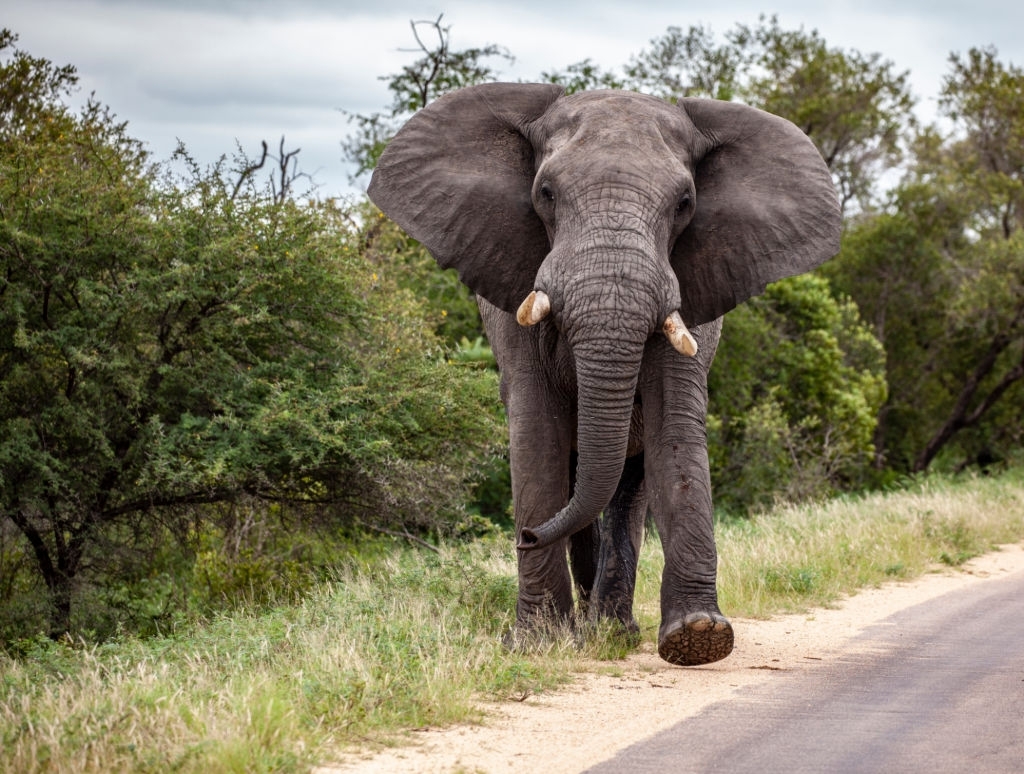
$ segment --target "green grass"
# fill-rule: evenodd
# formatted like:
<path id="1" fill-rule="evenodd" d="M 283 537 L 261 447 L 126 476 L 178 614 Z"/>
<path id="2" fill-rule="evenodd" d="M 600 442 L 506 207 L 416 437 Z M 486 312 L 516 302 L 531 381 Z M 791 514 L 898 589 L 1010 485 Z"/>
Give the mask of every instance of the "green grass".
<path id="1" fill-rule="evenodd" d="M 858 589 L 876 586 L 889 580 L 917 577 L 938 565 L 956 566 L 1003 543 L 1024 539 L 1024 479 L 1019 472 L 1001 477 L 986 477 L 955 483 L 940 479 L 927 479 L 898 494 L 842 498 L 817 505 L 784 507 L 746 521 L 733 521 L 718 526 L 720 601 L 723 609 L 734 615 L 758 617 L 828 605 Z"/>
<path id="2" fill-rule="evenodd" d="M 443 547 L 439 554 L 405 549 L 386 557 L 339 567 L 336 578 L 294 601 L 231 613 L 156 639 L 124 638 L 101 645 L 36 640 L 19 643 L 16 654 L 0 655 L 0 772 L 228 772 L 303 771 L 354 744 L 391 744 L 410 728 L 478 720 L 481 699 L 505 701 L 556 688 L 597 659 L 616 660 L 630 649 L 609 628 L 599 628 L 581 648 L 568 631 L 558 633 L 532 653 L 511 653 L 499 641 L 511 623 L 515 598 L 514 559 L 509 540 Z M 723 611 L 732 616 L 753 617 L 829 604 L 861 587 L 913 577 L 940 565 L 956 565 L 999 544 L 1024 539 L 1024 473 L 956 482 L 929 480 L 901 493 L 840 500 L 812 507 L 783 508 L 746 520 L 719 524 L 720 588 Z M 645 639 L 653 641 L 658 623 L 658 589 L 662 558 L 656 538 L 644 545 L 636 606 Z"/>
<path id="3" fill-rule="evenodd" d="M 474 720 L 480 715 L 479 697 L 514 698 L 549 689 L 567 680 L 577 653 L 568 634 L 549 643 L 542 654 L 512 654 L 500 646 L 500 634 L 509 628 L 515 597 L 514 565 L 503 541 L 445 548 L 439 555 L 406 550 L 366 567 L 350 566 L 296 603 L 261 611 L 238 611 L 161 639 L 126 639 L 97 646 L 51 642 L 44 638 L 20 644 L 21 657 L 0 656 L 0 771 L 149 771 L 246 772 L 302 770 L 346 744 L 372 739 L 385 744 L 401 729 Z"/>

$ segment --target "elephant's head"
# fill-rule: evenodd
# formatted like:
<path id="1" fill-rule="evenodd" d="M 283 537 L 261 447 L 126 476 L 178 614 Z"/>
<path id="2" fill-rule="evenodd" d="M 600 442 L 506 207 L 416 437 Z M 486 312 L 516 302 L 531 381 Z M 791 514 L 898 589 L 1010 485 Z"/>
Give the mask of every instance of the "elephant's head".
<path id="1" fill-rule="evenodd" d="M 809 138 L 786 120 L 740 104 L 687 98 L 675 105 L 633 92 L 597 91 L 565 96 L 559 86 L 536 84 L 487 84 L 452 92 L 416 114 L 386 147 L 368 188 L 371 199 L 479 295 L 531 326 L 548 316 L 571 345 L 577 373 L 579 459 L 575 492 L 569 504 L 545 525 L 520 533 L 520 548 L 544 547 L 591 522 L 609 502 L 622 470 L 641 360 L 648 337 L 664 332 L 684 356 L 696 348 L 686 328 L 713 320 L 776 280 L 809 270 L 838 252 L 840 213 L 829 172 Z"/>

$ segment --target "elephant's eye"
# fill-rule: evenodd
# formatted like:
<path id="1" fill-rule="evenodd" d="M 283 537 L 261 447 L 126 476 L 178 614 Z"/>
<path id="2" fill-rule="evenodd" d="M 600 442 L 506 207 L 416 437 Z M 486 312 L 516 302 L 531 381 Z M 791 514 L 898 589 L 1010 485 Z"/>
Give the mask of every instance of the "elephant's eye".
<path id="1" fill-rule="evenodd" d="M 689 210 L 692 204 L 692 195 L 687 191 L 679 200 L 677 204 L 676 211 L 677 214 L 682 214 Z"/>
<path id="2" fill-rule="evenodd" d="M 548 201 L 554 201 L 555 195 L 552 187 L 549 182 L 545 181 L 540 185 L 539 192 L 542 198 Z"/>

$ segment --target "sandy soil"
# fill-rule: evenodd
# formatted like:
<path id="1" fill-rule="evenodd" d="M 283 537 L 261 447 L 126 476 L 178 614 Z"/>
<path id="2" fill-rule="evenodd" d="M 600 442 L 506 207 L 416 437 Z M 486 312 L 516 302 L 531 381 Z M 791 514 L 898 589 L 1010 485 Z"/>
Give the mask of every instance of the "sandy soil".
<path id="1" fill-rule="evenodd" d="M 706 708 L 787 671 L 815 669 L 851 650 L 851 638 L 897 611 L 987 579 L 1024 570 L 1024 542 L 971 561 L 961 569 L 936 572 L 913 582 L 888 585 L 852 596 L 834 609 L 817 609 L 808 614 L 779 617 L 768 621 L 733 619 L 737 642 L 733 654 L 723 661 L 702 667 L 678 668 L 661 661 L 650 646 L 623 661 L 595 665 L 596 673 L 581 675 L 573 685 L 561 691 L 529 697 L 524 701 L 487 704 L 485 725 L 415 731 L 408 747 L 352 756 L 343 762 L 315 769 L 315 774 L 381 774 L 394 772 L 439 773 L 469 772 L 539 774 L 579 772 L 613 756 L 618 750 L 654 734 Z"/>

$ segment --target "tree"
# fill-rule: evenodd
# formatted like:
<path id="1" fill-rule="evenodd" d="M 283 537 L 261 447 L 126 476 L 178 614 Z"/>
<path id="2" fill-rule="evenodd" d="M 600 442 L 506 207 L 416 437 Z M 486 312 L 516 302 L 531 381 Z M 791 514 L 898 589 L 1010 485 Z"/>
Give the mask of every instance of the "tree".
<path id="1" fill-rule="evenodd" d="M 850 300 L 836 301 L 826 280 L 814 275 L 804 275 L 770 285 L 765 294 L 749 301 L 726 315 L 722 340 L 709 379 L 709 453 L 712 464 L 712 478 L 718 505 L 728 511 L 743 513 L 753 507 L 768 505 L 776 497 L 794 501 L 833 494 L 863 485 L 873 454 L 873 434 L 877 413 L 886 396 L 884 352 Z"/>
<path id="2" fill-rule="evenodd" d="M 442 26 L 442 14 L 435 21 L 410 21 L 416 48 L 409 51 L 422 55 L 398 73 L 383 76 L 379 79 L 386 82 L 393 99 L 387 111 L 366 115 L 351 115 L 359 130 L 344 143 L 346 157 L 358 166 L 354 178 L 371 171 L 390 138 L 413 113 L 449 91 L 495 79 L 497 73 L 483 62 L 496 57 L 512 63 L 513 58 L 505 48 L 493 44 L 454 51 L 451 46 L 451 26 Z M 396 279 L 400 285 L 428 301 L 435 331 L 454 347 L 471 347 L 485 336 L 474 296 L 459 280 L 455 270 L 441 271 L 424 247 L 409 238 L 391 222 L 371 220 L 367 256 Z M 430 44 L 424 37 L 431 34 L 436 41 Z"/>
<path id="3" fill-rule="evenodd" d="M 612 88 L 627 89 L 653 95 L 673 102 L 682 97 L 711 97 L 728 100 L 735 98 L 745 61 L 743 47 L 734 43 L 718 44 L 710 28 L 694 24 L 685 33 L 680 27 L 670 26 L 662 37 L 650 40 L 650 47 L 633 56 L 622 68 L 621 75 L 614 70 L 604 71 L 589 59 L 569 65 L 562 71 L 555 70 L 542 73 L 540 80 L 561 85 L 570 93 L 588 89 Z"/>
<path id="4" fill-rule="evenodd" d="M 379 77 L 386 82 L 392 95 L 392 103 L 387 111 L 368 115 L 350 114 L 357 127 L 356 133 L 349 136 L 343 144 L 345 157 L 358 165 L 353 179 L 373 170 L 386 144 L 407 118 L 430 102 L 448 92 L 463 87 L 494 80 L 496 71 L 483 64 L 484 60 L 496 57 L 511 62 L 515 60 L 505 48 L 492 44 L 460 50 L 451 50 L 451 26 L 442 26 L 443 13 L 432 21 L 409 21 L 417 48 L 411 52 L 423 54 L 420 58 L 402 68 L 401 72 Z M 426 43 L 421 33 L 430 32 L 437 39 L 435 44 Z"/>
<path id="5" fill-rule="evenodd" d="M 55 111 L 59 112 L 60 101 L 72 92 L 78 80 L 75 68 L 70 65 L 59 67 L 44 59 L 31 57 L 28 53 L 14 48 L 18 37 L 8 29 L 0 29 L 0 53 L 6 61 L 0 62 L 0 136 L 9 139 L 36 129 Z"/>
<path id="6" fill-rule="evenodd" d="M 881 56 L 829 47 L 816 31 L 783 30 L 775 17 L 753 29 L 741 28 L 731 40 L 749 43 L 752 66 L 748 78 L 738 91 L 743 100 L 791 120 L 814 141 L 832 172 L 844 211 L 855 202 L 860 210 L 870 210 L 878 193 L 877 182 L 884 172 L 898 164 L 903 156 L 902 140 L 915 124 L 907 72 L 896 73 L 892 63 L 882 60 Z"/>
<path id="7" fill-rule="evenodd" d="M 371 205 L 360 211 L 366 227 L 363 232 L 365 258 L 382 274 L 390 276 L 397 285 L 425 303 L 426 323 L 446 342 L 456 348 L 465 342 L 467 346 L 484 335 L 475 296 L 461 283 L 455 270 L 440 270 L 434 258 L 424 246 L 411 238 L 390 219 L 383 217 Z"/>
<path id="8" fill-rule="evenodd" d="M 612 72 L 606 72 L 588 58 L 579 62 L 568 65 L 564 71 L 543 71 L 539 77 L 538 81 L 558 84 L 569 94 L 592 89 L 621 89 L 625 87 L 625 82 Z"/>
<path id="9" fill-rule="evenodd" d="M 364 258 L 365 237 L 332 202 L 298 204 L 275 187 L 257 184 L 248 158 L 202 170 L 180 149 L 185 176 L 170 180 L 110 113 L 93 100 L 77 115 L 56 100 L 73 73 L 15 53 L 14 66 L 3 69 L 0 93 L 23 96 L 0 107 L 7 129 L 0 156 L 0 519 L 16 526 L 49 593 L 51 633 L 71 631 L 75 592 L 101 567 L 109 571 L 119 552 L 165 528 L 184 538 L 211 515 L 210 504 L 247 500 L 279 503 L 292 516 L 315 515 L 340 523 L 439 529 L 458 521 L 470 484 L 501 438 L 492 374 L 451 365 L 417 301 Z M 25 84 L 45 84 L 33 99 Z"/>
<path id="10" fill-rule="evenodd" d="M 993 49 L 973 49 L 964 57 L 953 55 L 939 104 L 955 128 L 947 137 L 932 128 L 921 133 L 915 143 L 913 165 L 892 196 L 890 210 L 856 224 L 848 236 L 840 259 L 830 271 L 838 284 L 855 298 L 886 345 L 892 394 L 883 410 L 879 433 L 880 463 L 915 472 L 927 469 L 940 453 L 947 452 L 962 465 L 974 459 L 1002 454 L 1008 446 L 1020 445 L 1020 409 L 1024 376 L 1024 185 L 1024 70 L 999 63 Z"/>
<path id="11" fill-rule="evenodd" d="M 670 26 L 661 38 L 652 39 L 649 47 L 633 57 L 624 68 L 626 87 L 672 101 L 685 97 L 702 97 L 730 100 L 735 99 L 749 61 L 745 28 L 739 28 L 726 36 L 726 43 L 719 43 L 709 27 L 694 24 L 684 33 L 680 27 Z"/>

